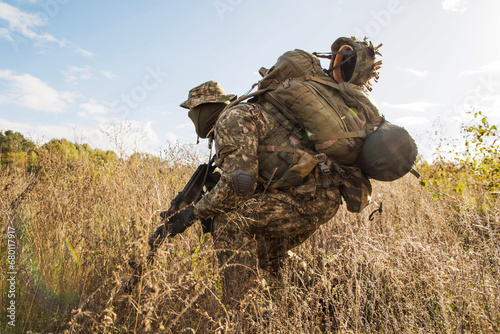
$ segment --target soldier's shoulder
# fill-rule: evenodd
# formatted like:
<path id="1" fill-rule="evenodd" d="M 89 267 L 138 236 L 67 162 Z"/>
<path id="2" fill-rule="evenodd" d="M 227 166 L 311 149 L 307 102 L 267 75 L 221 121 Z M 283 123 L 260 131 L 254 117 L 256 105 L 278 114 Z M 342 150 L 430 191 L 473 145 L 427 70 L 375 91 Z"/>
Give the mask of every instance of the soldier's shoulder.
<path id="1" fill-rule="evenodd" d="M 254 115 L 258 112 L 259 106 L 255 104 L 251 103 L 242 103 L 227 109 L 219 116 L 218 122 L 233 122 L 236 120 L 242 119 L 244 117 L 250 117 Z"/>

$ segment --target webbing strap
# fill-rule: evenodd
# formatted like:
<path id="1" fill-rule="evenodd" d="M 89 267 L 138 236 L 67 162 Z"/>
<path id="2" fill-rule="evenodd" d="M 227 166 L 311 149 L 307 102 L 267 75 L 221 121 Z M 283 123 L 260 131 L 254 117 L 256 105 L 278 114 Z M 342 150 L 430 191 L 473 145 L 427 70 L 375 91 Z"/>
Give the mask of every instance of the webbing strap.
<path id="1" fill-rule="evenodd" d="M 255 96 L 261 95 L 270 90 L 270 88 L 266 88 L 264 89 L 260 89 L 253 93 L 246 95 L 244 95 L 233 101 L 226 106 L 223 111 L 229 109 L 243 101 Z"/>
<path id="2" fill-rule="evenodd" d="M 329 135 L 330 140 L 326 141 L 321 144 L 316 144 L 315 147 L 318 150 L 323 150 L 331 146 L 340 139 L 355 138 L 365 138 L 366 136 L 366 131 L 362 130 L 361 131 L 351 132 L 343 132 Z"/>
<path id="3" fill-rule="evenodd" d="M 334 88 L 338 90 L 341 90 L 340 85 L 332 81 L 328 81 L 321 78 L 317 76 L 309 75 L 305 75 L 304 78 L 304 80 L 309 80 L 317 82 Z"/>
<path id="4" fill-rule="evenodd" d="M 366 131 L 364 130 L 358 130 L 360 131 L 345 132 L 334 134 L 329 135 L 329 138 L 334 139 L 339 139 L 354 138 L 358 137 L 361 138 L 365 138 L 366 136 Z"/>
<path id="5" fill-rule="evenodd" d="M 281 151 L 290 153 L 294 153 L 298 150 L 297 149 L 289 147 L 278 146 L 270 145 L 259 145 L 258 147 L 258 151 L 259 153 L 264 152 L 270 153 L 275 152 L 281 152 Z"/>
<path id="6" fill-rule="evenodd" d="M 419 172 L 412 168 L 410 171 L 410 173 L 416 177 L 417 179 L 421 177 L 419 176 L 421 176 Z"/>
<path id="7" fill-rule="evenodd" d="M 292 69 L 288 66 L 284 67 L 286 68 L 274 79 L 279 83 L 281 83 L 292 71 Z"/>
<path id="8" fill-rule="evenodd" d="M 307 86 L 303 86 L 297 90 L 286 102 L 287 107 L 289 107 L 290 109 L 291 105 L 295 102 L 295 100 L 303 94 L 309 91 L 308 87 Z"/>
<path id="9" fill-rule="evenodd" d="M 313 94 L 311 94 L 302 101 L 301 102 L 297 107 L 297 110 L 301 111 L 304 107 L 313 101 L 317 99 Z"/>
<path id="10" fill-rule="evenodd" d="M 331 146 L 336 142 L 339 141 L 336 139 L 334 140 L 330 140 L 325 142 L 321 144 L 316 144 L 315 147 L 318 150 L 323 150 Z"/>

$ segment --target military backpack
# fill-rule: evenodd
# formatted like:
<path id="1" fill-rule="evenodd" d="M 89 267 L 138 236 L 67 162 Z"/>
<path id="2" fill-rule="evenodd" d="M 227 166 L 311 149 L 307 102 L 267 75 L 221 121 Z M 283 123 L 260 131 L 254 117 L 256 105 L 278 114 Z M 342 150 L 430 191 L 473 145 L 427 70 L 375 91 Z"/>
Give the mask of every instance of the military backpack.
<path id="1" fill-rule="evenodd" d="M 354 38 L 340 38 L 333 43 L 331 53 L 314 54 L 298 49 L 284 53 L 270 69 L 261 68 L 262 79 L 257 83 L 258 90 L 233 102 L 230 107 L 251 97 L 265 106 L 270 106 L 275 116 L 277 109 L 291 125 L 289 131 L 298 127 L 303 129 L 305 140 L 310 142 L 313 150 L 328 161 L 318 161 L 318 166 L 322 163 L 330 169 L 336 170 L 343 178 L 337 181 L 350 212 L 360 212 L 369 202 L 371 187 L 368 177 L 384 181 L 391 181 L 401 177 L 410 171 L 416 158 L 416 145 L 407 131 L 384 120 L 368 93 L 371 89 L 370 79 L 378 80 L 378 72 L 381 62 L 375 62 L 375 56 L 379 49 L 366 41 L 359 41 Z M 272 146 L 272 150 L 262 146 L 261 151 L 277 152 L 290 152 L 290 148 Z M 327 57 L 331 59 L 329 70 L 322 69 L 319 57 Z M 274 185 L 290 186 L 286 179 L 282 179 Z M 272 173 L 264 170 L 263 173 Z"/>

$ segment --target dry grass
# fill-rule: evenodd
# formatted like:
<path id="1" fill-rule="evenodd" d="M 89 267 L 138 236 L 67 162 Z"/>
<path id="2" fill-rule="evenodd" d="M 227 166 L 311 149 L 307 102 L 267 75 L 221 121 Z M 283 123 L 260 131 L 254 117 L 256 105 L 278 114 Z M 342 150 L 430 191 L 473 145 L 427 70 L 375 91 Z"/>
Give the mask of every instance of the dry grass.
<path id="1" fill-rule="evenodd" d="M 361 215 L 350 214 L 343 207 L 334 218 L 294 252 L 309 265 L 304 269 L 302 261 L 290 260 L 285 269 L 281 286 L 263 286 L 250 292 L 239 311 L 226 309 L 221 302 L 220 272 L 209 235 L 203 236 L 199 224 L 167 243 L 144 275 L 141 286 L 130 295 L 123 294 L 122 284 L 132 271 L 125 265 L 129 259 L 142 259 L 148 250 L 147 239 L 159 220 L 159 212 L 168 208 L 169 202 L 188 180 L 198 159 L 181 148 L 173 148 L 162 160 L 148 158 L 100 164 L 81 157 L 69 163 L 48 150 L 40 158 L 42 168 L 37 175 L 29 175 L 18 170 L 3 171 L 0 179 L 2 236 L 7 235 L 6 224 L 14 223 L 18 243 L 17 258 L 16 330 L 41 332 L 124 333 L 130 332 L 201 333 L 237 333 L 245 331 L 260 333 L 316 333 L 326 332 L 359 333 L 387 332 L 396 333 L 492 333 L 500 331 L 500 216 L 498 199 L 486 199 L 486 209 L 476 210 L 479 199 L 468 198 L 467 192 L 455 199 L 445 196 L 436 199 L 410 175 L 393 183 L 375 183 L 372 203 Z M 3 292 L 1 305 L 7 305 L 5 268 L 0 274 Z M 2 237 L 1 259 L 6 258 L 6 238 Z M 382 201 L 384 211 L 368 218 Z M 192 158 L 184 164 L 175 163 L 179 157 Z M 76 257 L 72 257 L 68 243 L 74 248 Z M 11 330 L 6 324 L 0 330 Z M 257 273 L 264 279 L 266 273 Z"/>

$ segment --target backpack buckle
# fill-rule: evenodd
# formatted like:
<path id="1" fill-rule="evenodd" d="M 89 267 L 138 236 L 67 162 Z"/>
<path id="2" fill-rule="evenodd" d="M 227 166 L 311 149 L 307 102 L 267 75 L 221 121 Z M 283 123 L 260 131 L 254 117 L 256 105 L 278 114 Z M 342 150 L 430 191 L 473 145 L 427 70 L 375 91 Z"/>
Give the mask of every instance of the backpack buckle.
<path id="1" fill-rule="evenodd" d="M 327 176 L 330 175 L 331 171 L 329 167 L 327 165 L 324 160 L 320 159 L 318 161 L 318 165 L 323 176 Z"/>
<path id="2" fill-rule="evenodd" d="M 320 169 L 322 175 L 321 176 L 321 183 L 323 188 L 330 188 L 329 179 L 328 175 L 329 176 L 331 172 L 330 168 L 327 165 L 323 159 L 319 159 L 318 161 L 318 165 Z"/>

